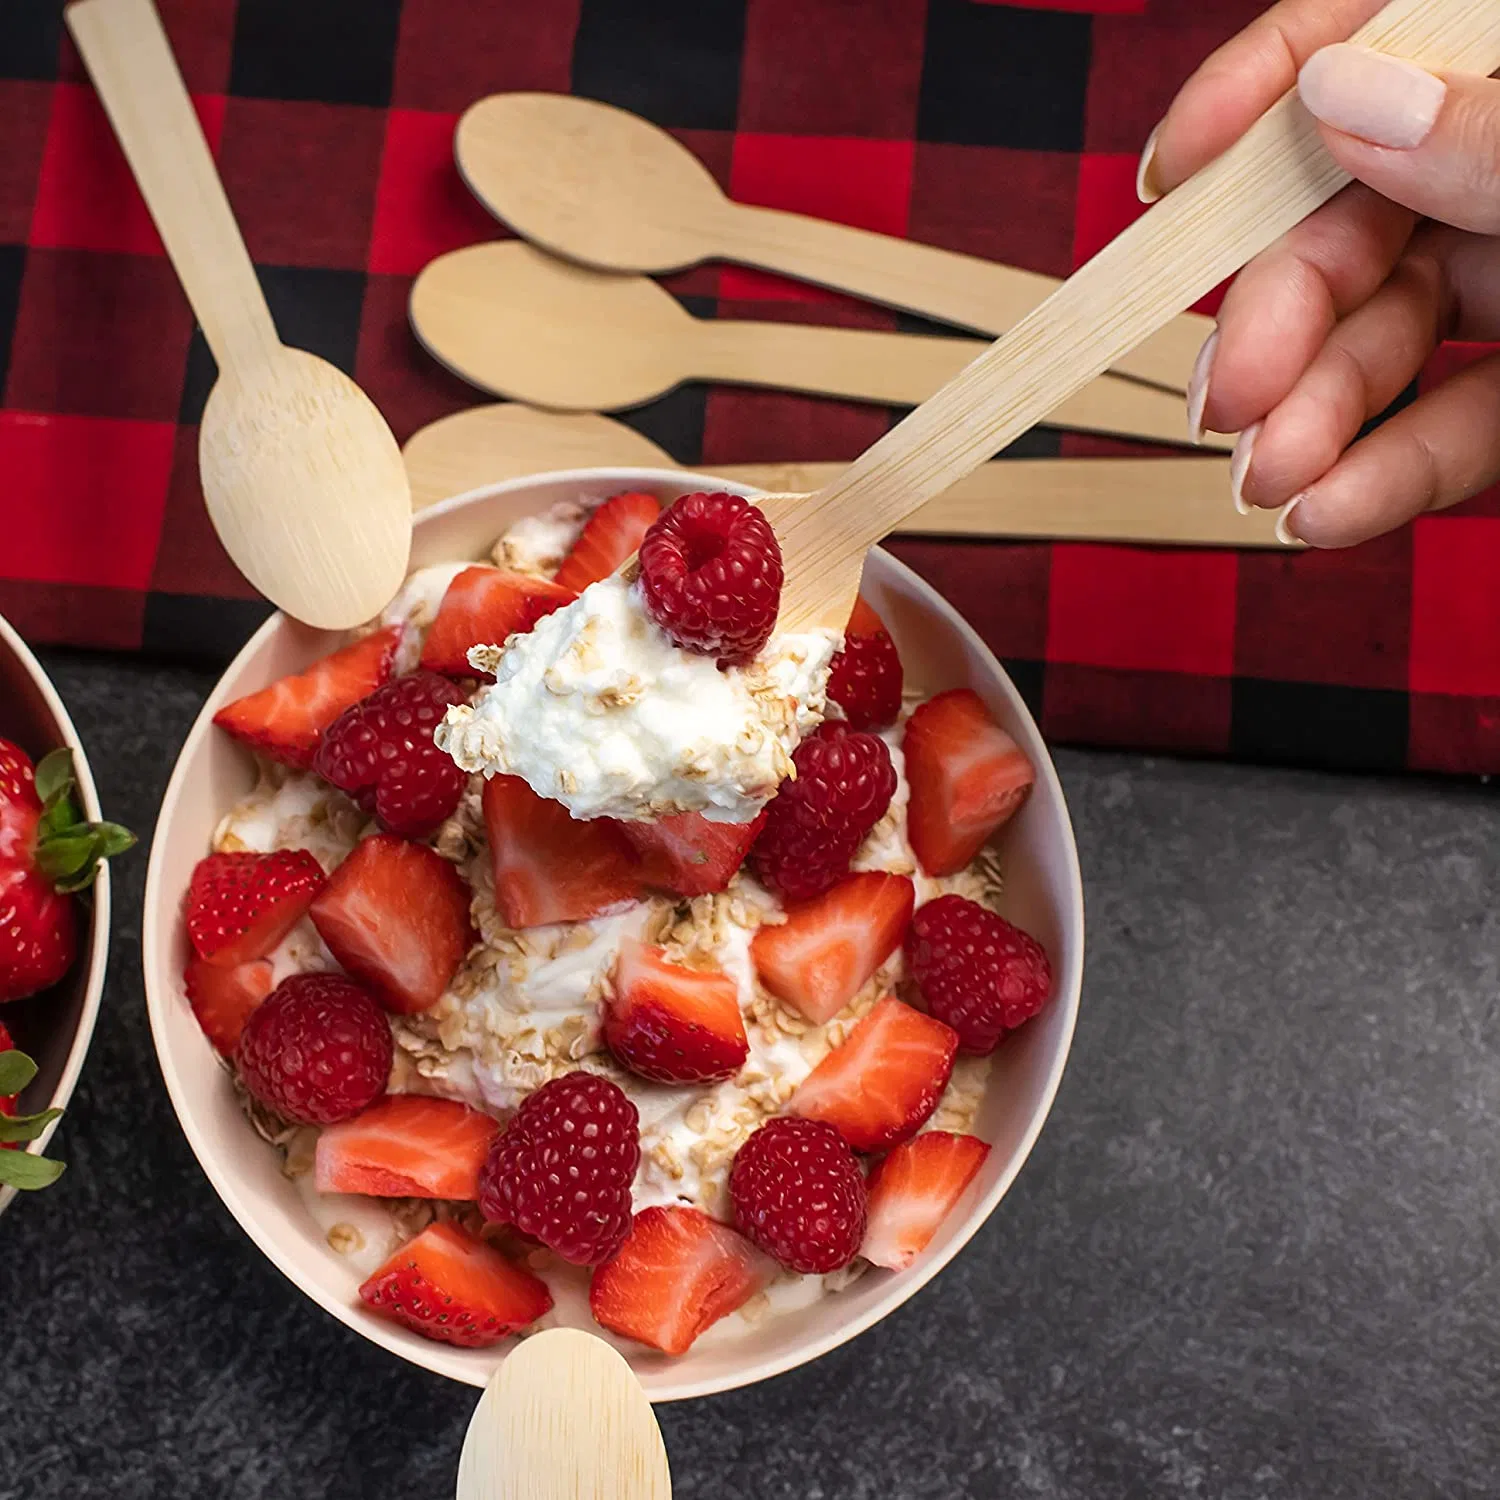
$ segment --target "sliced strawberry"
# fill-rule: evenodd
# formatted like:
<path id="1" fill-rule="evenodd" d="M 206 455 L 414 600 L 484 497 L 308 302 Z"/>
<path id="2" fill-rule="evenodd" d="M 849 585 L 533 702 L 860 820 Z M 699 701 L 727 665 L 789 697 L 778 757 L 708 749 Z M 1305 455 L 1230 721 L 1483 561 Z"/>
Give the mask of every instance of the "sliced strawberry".
<path id="1" fill-rule="evenodd" d="M 636 552 L 644 535 L 661 511 L 660 502 L 652 495 L 640 492 L 625 492 L 607 499 L 593 513 L 554 576 L 554 583 L 578 592 L 610 575 Z"/>
<path id="2" fill-rule="evenodd" d="M 917 708 L 906 724 L 903 745 L 910 790 L 907 833 L 914 853 L 928 874 L 941 875 L 956 872 L 971 860 L 992 833 L 1010 818 L 1025 799 L 1035 779 L 1035 770 L 1013 739 L 997 725 L 975 692 L 962 689 L 942 693 Z"/>
<path id="3" fill-rule="evenodd" d="M 763 986 L 817 1025 L 828 1021 L 842 1009 L 902 941 L 914 909 L 915 893 L 911 879 L 882 871 L 850 874 L 823 895 L 789 906 L 785 923 L 760 927 L 751 943 L 751 957 Z"/>
<path id="4" fill-rule="evenodd" d="M 897 1146 L 876 1167 L 868 1182 L 867 1229 L 859 1254 L 876 1265 L 897 1269 L 907 1268 L 928 1243 L 982 1166 L 991 1148 L 974 1136 L 932 1131 L 924 1132 Z"/>
<path id="5" fill-rule="evenodd" d="M 552 1296 L 542 1280 L 507 1260 L 501 1253 L 447 1220 L 432 1224 L 394 1254 L 358 1289 L 361 1299 L 379 1313 L 431 1339 L 471 1349 L 492 1346 L 511 1333 L 532 1324 L 552 1307 Z"/>
<path id="6" fill-rule="evenodd" d="M 739 1070 L 748 1056 L 748 1044 L 734 980 L 721 972 L 692 969 L 668 962 L 662 950 L 628 938 L 621 944 L 614 976 L 614 991 L 604 1018 L 604 1039 L 617 1060 L 641 1077 L 660 1082 L 705 1082 L 726 1079 Z"/>
<path id="7" fill-rule="evenodd" d="M 315 1156 L 315 1184 L 319 1192 L 473 1201 L 478 1197 L 479 1170 L 501 1125 L 492 1117 L 453 1100 L 413 1094 L 386 1095 L 355 1118 L 324 1128 L 318 1139 Z"/>
<path id="8" fill-rule="evenodd" d="M 268 959 L 255 959 L 228 969 L 193 956 L 189 961 L 184 976 L 185 992 L 195 1015 L 208 1040 L 222 1056 L 232 1057 L 247 1019 L 271 991 L 273 984 L 273 966 Z"/>
<path id="9" fill-rule="evenodd" d="M 397 1013 L 414 1013 L 430 1008 L 442 996 L 464 956 L 472 938 L 469 891 L 453 866 L 430 848 L 385 833 L 363 839 L 336 870 L 309 913 L 319 933 L 344 970 L 370 985 L 387 1009 Z"/>
<path id="10" fill-rule="evenodd" d="M 306 912 L 327 881 L 321 865 L 311 853 L 299 848 L 264 853 L 242 852 L 213 854 L 199 861 L 191 877 L 185 905 L 185 916 L 189 937 L 197 957 L 228 969 L 269 954 Z"/>
<path id="11" fill-rule="evenodd" d="M 476 645 L 501 645 L 512 634 L 531 630 L 539 620 L 577 597 L 574 591 L 543 579 L 479 564 L 461 571 L 449 585 L 423 644 L 421 667 L 451 676 L 472 677 L 478 675 L 467 659 L 467 650 Z"/>
<path id="12" fill-rule="evenodd" d="M 620 822 L 620 829 L 642 860 L 640 878 L 643 884 L 687 897 L 725 890 L 744 860 L 767 817 L 764 809 L 752 822 L 744 824 L 713 823 L 696 812 L 681 813 L 652 822 Z"/>
<path id="13" fill-rule="evenodd" d="M 608 1329 L 672 1355 L 683 1354 L 709 1326 L 740 1307 L 769 1284 L 777 1271 L 774 1263 L 735 1230 L 688 1206 L 655 1206 L 636 1214 L 630 1235 L 616 1256 L 595 1270 L 590 1289 L 590 1307 L 596 1321 Z"/>
<path id="14" fill-rule="evenodd" d="M 403 628 L 396 624 L 370 634 L 320 660 L 304 672 L 278 680 L 269 687 L 225 705 L 213 717 L 217 725 L 265 755 L 298 768 L 310 768 L 323 731 L 348 708 L 365 697 L 387 680 Z"/>
<path id="15" fill-rule="evenodd" d="M 860 1021 L 841 1046 L 830 1052 L 796 1090 L 787 1106 L 787 1113 L 828 1122 L 839 1130 L 854 1150 L 866 1152 L 882 1151 L 915 1133 L 933 1112 L 951 1076 L 959 1039 L 953 1029 L 889 996 Z"/>
<path id="16" fill-rule="evenodd" d="M 496 905 L 508 925 L 517 928 L 584 919 L 640 898 L 639 862 L 614 820 L 576 821 L 562 804 L 537 796 L 522 779 L 497 775 L 485 783 L 482 805 L 491 850 Z"/>

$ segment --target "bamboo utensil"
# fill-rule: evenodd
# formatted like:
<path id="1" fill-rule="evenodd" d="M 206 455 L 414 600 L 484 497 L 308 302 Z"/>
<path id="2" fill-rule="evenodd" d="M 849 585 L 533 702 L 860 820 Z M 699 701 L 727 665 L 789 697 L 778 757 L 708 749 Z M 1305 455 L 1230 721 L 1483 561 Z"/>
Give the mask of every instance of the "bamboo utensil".
<path id="1" fill-rule="evenodd" d="M 518 240 L 473 246 L 441 256 L 425 267 L 411 290 L 411 320 L 418 337 L 434 356 L 463 378 L 493 393 L 559 410 L 620 410 L 652 400 L 684 381 L 697 379 L 776 387 L 885 403 L 914 404 L 929 396 L 983 350 L 977 341 L 866 330 L 695 318 L 650 278 L 609 275 L 561 261 Z M 1045 416 L 1049 424 L 1161 442 L 1186 443 L 1187 430 L 1182 401 L 1176 395 L 1112 375 L 1085 383 Z M 1214 436 L 1211 445 L 1228 447 L 1228 440 Z"/>
<path id="2" fill-rule="evenodd" d="M 662 273 L 717 259 L 761 267 L 995 337 L 1020 320 L 1061 284 L 1056 279 L 912 241 L 728 199 L 701 162 L 666 131 L 626 111 L 591 100 L 546 93 L 510 93 L 481 100 L 464 113 L 454 139 L 459 170 L 480 202 L 523 237 L 567 259 L 603 270 Z M 1113 363 L 1114 370 L 1178 392 L 1186 390 L 1194 359 L 1213 326 L 1209 318 L 1184 312 Z M 1005 194 L 1004 182 L 975 183 L 976 190 Z"/>

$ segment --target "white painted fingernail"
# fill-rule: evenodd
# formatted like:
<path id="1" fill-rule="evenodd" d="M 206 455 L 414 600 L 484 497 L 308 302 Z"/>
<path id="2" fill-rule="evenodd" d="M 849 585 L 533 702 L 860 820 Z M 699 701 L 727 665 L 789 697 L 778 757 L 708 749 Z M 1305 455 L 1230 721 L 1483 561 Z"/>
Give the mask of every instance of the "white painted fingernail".
<path id="1" fill-rule="evenodd" d="M 1156 184 L 1153 174 L 1157 141 L 1162 125 L 1158 123 L 1149 134 L 1139 160 L 1135 184 L 1137 196 L 1141 203 L 1152 204 L 1163 196 L 1161 189 Z"/>
<path id="2" fill-rule="evenodd" d="M 1237 440 L 1230 460 L 1230 479 L 1232 499 L 1237 512 L 1244 517 L 1252 514 L 1253 508 L 1244 501 L 1242 493 L 1244 481 L 1251 463 L 1253 447 L 1264 423 L 1257 421 L 1242 431 Z"/>
<path id="3" fill-rule="evenodd" d="M 1410 62 L 1342 42 L 1319 50 L 1305 63 L 1298 77 L 1298 92 L 1305 107 L 1323 123 L 1335 129 L 1386 148 L 1411 149 L 1421 145 L 1434 127 L 1445 99 L 1446 86 L 1439 78 Z"/>
<path id="4" fill-rule="evenodd" d="M 1195 445 L 1201 443 L 1203 435 L 1202 423 L 1212 365 L 1219 338 L 1219 331 L 1216 327 L 1204 344 L 1196 360 L 1190 379 L 1187 395 L 1189 441 Z"/>
<path id="5" fill-rule="evenodd" d="M 1281 544 L 1288 546 L 1297 546 L 1302 540 L 1292 532 L 1289 522 L 1294 510 L 1304 498 L 1304 492 L 1296 495 L 1283 506 L 1279 513 L 1275 526 L 1275 537 Z"/>

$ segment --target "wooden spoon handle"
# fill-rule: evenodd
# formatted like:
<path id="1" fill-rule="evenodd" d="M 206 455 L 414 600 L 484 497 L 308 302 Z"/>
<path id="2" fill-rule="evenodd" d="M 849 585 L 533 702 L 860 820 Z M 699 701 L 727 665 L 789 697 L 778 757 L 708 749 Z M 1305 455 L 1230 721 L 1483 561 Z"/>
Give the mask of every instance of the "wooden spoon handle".
<path id="1" fill-rule="evenodd" d="M 1056 278 L 927 245 L 783 211 L 731 203 L 720 235 L 722 255 L 734 259 L 992 336 L 1002 334 L 1024 318 L 1062 284 Z M 1214 326 L 1210 317 L 1184 312 L 1112 362 L 1111 370 L 1170 390 L 1185 392 L 1197 353 Z M 1002 185 L 988 184 L 977 189 L 1004 192 Z"/>
<path id="2" fill-rule="evenodd" d="M 149 0 L 77 0 L 64 14 L 175 269 L 221 371 L 266 356 L 279 346 L 274 324 L 159 17 Z"/>
<path id="3" fill-rule="evenodd" d="M 1275 104 L 1235 145 L 1138 219 L 1035 311 L 872 447 L 833 483 L 807 501 L 768 508 L 776 521 L 788 567 L 780 620 L 784 629 L 846 620 L 865 550 L 937 494 L 974 469 L 1145 337 L 1316 209 L 1350 180 L 1322 147 L 1315 124 L 1292 91 Z M 1500 6 L 1493 0 L 1394 0 L 1352 40 L 1435 67 L 1487 74 L 1500 63 Z"/>

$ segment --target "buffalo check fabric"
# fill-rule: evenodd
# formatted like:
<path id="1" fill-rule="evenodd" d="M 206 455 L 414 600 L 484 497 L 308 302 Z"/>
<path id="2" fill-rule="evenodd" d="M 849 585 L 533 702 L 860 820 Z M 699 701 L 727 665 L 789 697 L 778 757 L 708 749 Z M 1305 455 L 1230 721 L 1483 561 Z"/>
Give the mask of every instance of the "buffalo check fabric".
<path id="1" fill-rule="evenodd" d="M 382 408 L 399 438 L 480 398 L 420 352 L 405 320 L 410 280 L 435 254 L 504 233 L 466 193 L 452 164 L 452 129 L 463 108 L 491 92 L 567 90 L 634 110 L 672 131 L 737 199 L 817 215 L 1060 275 L 1083 262 L 1139 211 L 1132 188 L 1137 152 L 1183 77 L 1262 7 L 1251 0 L 1039 0 L 1026 7 L 983 0 L 159 0 L 164 20 L 282 335 L 352 372 Z M 1342 768 L 1500 771 L 1500 492 L 1343 555 L 901 540 L 892 548 L 954 601 L 1003 659 L 1052 739 Z M 267 611 L 225 557 L 205 517 L 196 472 L 197 425 L 215 370 L 62 23 L 60 0 L 4 0 L 0 23 L 0 608 L 30 639 L 224 661 Z M 898 411 L 763 391 L 692 385 L 625 417 L 686 463 L 850 458 L 889 427 Z M 917 329 L 920 321 L 746 269 L 705 266 L 667 282 L 695 314 Z M 1030 454 L 1130 453 L 1131 445 L 1037 430 L 1012 451 Z M 1445 348 L 1427 378 L 1480 351 Z"/>

